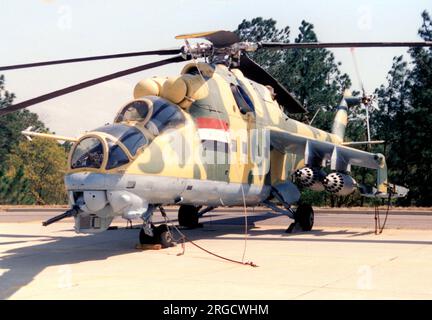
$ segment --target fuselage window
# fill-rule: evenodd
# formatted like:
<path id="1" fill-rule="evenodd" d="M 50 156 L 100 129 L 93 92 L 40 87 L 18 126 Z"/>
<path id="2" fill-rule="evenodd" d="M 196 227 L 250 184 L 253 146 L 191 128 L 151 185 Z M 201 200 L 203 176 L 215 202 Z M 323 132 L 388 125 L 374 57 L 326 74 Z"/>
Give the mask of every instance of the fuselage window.
<path id="1" fill-rule="evenodd" d="M 238 89 L 243 98 L 246 102 L 249 107 L 252 111 L 256 111 L 255 110 L 253 103 L 251 99 L 247 93 L 245 89 L 244 90 L 242 86 L 237 86 Z"/>
<path id="2" fill-rule="evenodd" d="M 151 117 L 146 126 L 153 135 L 156 136 L 165 130 L 176 126 L 184 122 L 184 117 L 182 113 L 179 109 L 179 107 L 164 99 L 159 97 L 151 97 L 145 97 L 151 99 L 153 103 L 153 112 Z"/>
<path id="3" fill-rule="evenodd" d="M 253 112 L 254 110 L 253 105 L 251 100 L 244 90 L 239 86 L 237 86 L 233 84 L 230 85 L 230 86 L 235 100 L 239 109 L 242 114 L 245 114 L 249 112 Z"/>
<path id="4" fill-rule="evenodd" d="M 98 138 L 93 138 L 89 137 L 84 139 L 79 142 L 74 151 L 72 156 L 71 163 L 71 169 L 82 168 L 100 168 L 102 164 L 103 160 L 103 146 L 101 142 Z"/>

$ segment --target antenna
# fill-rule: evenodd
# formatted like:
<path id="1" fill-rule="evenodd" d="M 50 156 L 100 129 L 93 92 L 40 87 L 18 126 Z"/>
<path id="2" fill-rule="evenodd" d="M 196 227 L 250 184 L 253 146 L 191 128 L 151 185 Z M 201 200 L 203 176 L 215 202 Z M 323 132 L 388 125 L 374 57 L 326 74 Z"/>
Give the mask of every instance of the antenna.
<path id="1" fill-rule="evenodd" d="M 318 114 L 321 110 L 321 106 L 320 108 L 319 106 L 315 113 L 309 124 L 310 126 L 312 124 Z"/>

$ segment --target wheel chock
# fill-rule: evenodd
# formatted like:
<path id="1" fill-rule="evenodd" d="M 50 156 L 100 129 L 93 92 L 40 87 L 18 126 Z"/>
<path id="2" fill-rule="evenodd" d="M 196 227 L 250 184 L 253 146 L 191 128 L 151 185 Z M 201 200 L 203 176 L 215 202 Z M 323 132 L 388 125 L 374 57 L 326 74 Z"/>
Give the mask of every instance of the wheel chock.
<path id="1" fill-rule="evenodd" d="M 137 244 L 136 247 L 136 249 L 141 250 L 158 250 L 162 249 L 162 245 L 160 244 Z"/>

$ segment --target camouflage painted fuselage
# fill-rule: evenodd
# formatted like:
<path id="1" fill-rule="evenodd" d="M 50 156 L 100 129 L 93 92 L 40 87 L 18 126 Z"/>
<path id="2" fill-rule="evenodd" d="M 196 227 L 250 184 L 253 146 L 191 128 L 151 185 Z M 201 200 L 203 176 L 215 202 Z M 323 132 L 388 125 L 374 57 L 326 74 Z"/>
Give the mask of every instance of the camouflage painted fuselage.
<path id="1" fill-rule="evenodd" d="M 155 78 L 154 81 L 158 86 L 157 92 L 153 92 L 146 87 L 135 89 L 135 99 L 145 98 L 148 93 L 160 96 L 180 106 L 185 118 L 184 125 L 175 127 L 157 136 L 133 157 L 129 154 L 131 160 L 128 164 L 109 170 L 105 169 L 106 160 L 99 169 L 86 168 L 70 169 L 65 179 L 73 203 L 74 199 L 73 192 L 84 190 L 126 190 L 144 199 L 150 204 L 171 204 L 180 201 L 185 204 L 218 206 L 231 205 L 242 205 L 244 200 L 249 205 L 259 204 L 269 196 L 270 186 L 288 180 L 293 171 L 304 166 L 304 151 L 281 152 L 271 147 L 266 137 L 266 129 L 276 128 L 315 140 L 326 141 L 336 144 L 341 143 L 342 138 L 288 118 L 274 99 L 269 88 L 248 79 L 237 69 L 229 69 L 223 65 L 211 65 L 200 63 L 187 65 L 180 76 L 166 79 Z M 248 99 L 253 110 L 249 112 L 242 112 L 232 87 L 240 87 L 240 93 Z M 123 122 L 129 125 L 133 125 L 140 129 L 140 122 Z M 91 132 L 86 135 L 102 135 L 98 132 Z M 255 161 L 257 152 L 260 156 L 259 161 Z"/>

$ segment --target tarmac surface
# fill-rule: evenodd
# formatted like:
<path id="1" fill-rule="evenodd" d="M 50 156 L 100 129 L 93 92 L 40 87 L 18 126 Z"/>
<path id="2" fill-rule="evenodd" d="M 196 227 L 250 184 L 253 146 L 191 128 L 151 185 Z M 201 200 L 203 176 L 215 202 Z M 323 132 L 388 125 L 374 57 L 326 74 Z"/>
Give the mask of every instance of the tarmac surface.
<path id="1" fill-rule="evenodd" d="M 224 257 L 236 260 L 253 261 L 258 267 L 229 262 L 213 256 L 186 242 L 184 253 L 180 244 L 169 249 L 144 251 L 135 249 L 139 231 L 138 222 L 135 229 L 125 229 L 125 220 L 115 220 L 113 224 L 120 228 L 93 235 L 74 234 L 71 218 L 44 228 L 41 221 L 60 213 L 62 209 L 16 209 L 0 212 L 0 299 L 235 299 L 432 299 L 432 211 L 391 211 L 385 230 L 381 235 L 374 235 L 374 211 L 317 209 L 314 231 L 289 234 L 284 232 L 291 220 L 283 216 L 277 216 L 262 209 L 256 210 L 248 209 L 248 224 L 247 241 L 245 241 L 244 214 L 241 207 L 214 211 L 202 220 L 205 227 L 193 230 L 181 230 L 186 236 L 200 246 Z M 176 224 L 175 209 L 168 209 L 168 217 Z"/>

